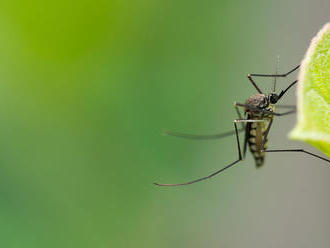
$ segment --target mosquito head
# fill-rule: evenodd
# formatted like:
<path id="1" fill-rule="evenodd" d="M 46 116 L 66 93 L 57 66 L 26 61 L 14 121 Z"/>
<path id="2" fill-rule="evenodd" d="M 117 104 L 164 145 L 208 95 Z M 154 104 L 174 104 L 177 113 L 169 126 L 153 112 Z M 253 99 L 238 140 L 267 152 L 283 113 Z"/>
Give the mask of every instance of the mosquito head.
<path id="1" fill-rule="evenodd" d="M 279 96 L 275 93 L 271 93 L 268 97 L 269 102 L 272 104 L 276 104 L 279 99 Z"/>

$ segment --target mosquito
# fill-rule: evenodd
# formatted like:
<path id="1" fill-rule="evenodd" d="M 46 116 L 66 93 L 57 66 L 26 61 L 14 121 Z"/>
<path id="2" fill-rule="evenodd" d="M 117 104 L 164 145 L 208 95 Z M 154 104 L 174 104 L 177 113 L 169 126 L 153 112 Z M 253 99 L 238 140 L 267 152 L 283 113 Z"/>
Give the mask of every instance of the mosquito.
<path id="1" fill-rule="evenodd" d="M 249 97 L 245 103 L 240 103 L 234 102 L 234 106 L 238 116 L 238 119 L 233 120 L 234 130 L 224 133 L 212 135 L 194 135 L 168 131 L 164 134 L 176 137 L 197 140 L 202 140 L 219 139 L 236 134 L 236 140 L 238 152 L 238 159 L 219 170 L 207 176 L 183 183 L 171 184 L 165 184 L 153 183 L 158 186 L 180 186 L 187 185 L 199 182 L 213 177 L 237 164 L 245 158 L 247 149 L 248 146 L 255 161 L 256 167 L 260 167 L 264 164 L 265 152 L 295 152 L 304 153 L 330 163 L 330 160 L 310 152 L 303 149 L 285 149 L 267 150 L 268 135 L 273 122 L 274 116 L 283 116 L 295 113 L 297 108 L 293 105 L 276 105 L 291 87 L 297 84 L 298 80 L 293 81 L 289 86 L 278 94 L 276 92 L 276 78 L 284 78 L 297 70 L 301 66 L 299 65 L 286 73 L 282 74 L 278 74 L 276 69 L 276 74 L 248 74 L 247 77 L 258 93 Z M 273 92 L 267 94 L 263 93 L 256 83 L 254 77 L 274 78 Z M 242 153 L 240 142 L 239 133 L 245 131 L 245 136 Z M 286 108 L 290 111 L 279 113 L 275 111 L 275 105 L 279 108 Z M 243 108 L 245 118 L 244 118 L 239 108 Z M 237 128 L 239 124 L 241 128 Z"/>

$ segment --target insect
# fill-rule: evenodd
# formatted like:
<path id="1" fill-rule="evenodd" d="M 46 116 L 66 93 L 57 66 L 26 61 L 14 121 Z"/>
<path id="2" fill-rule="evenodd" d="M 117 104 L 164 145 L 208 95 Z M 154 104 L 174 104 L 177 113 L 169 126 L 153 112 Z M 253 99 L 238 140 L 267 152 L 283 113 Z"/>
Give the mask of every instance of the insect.
<path id="1" fill-rule="evenodd" d="M 295 106 L 287 105 L 276 105 L 279 100 L 285 95 L 288 90 L 298 82 L 298 80 L 296 80 L 278 94 L 276 92 L 276 78 L 282 77 L 286 77 L 298 69 L 301 66 L 299 65 L 286 73 L 282 74 L 275 73 L 277 74 L 248 74 L 247 77 L 258 93 L 249 97 L 244 104 L 235 102 L 234 105 L 238 118 L 233 121 L 234 126 L 234 130 L 226 133 L 211 135 L 196 135 L 173 132 L 168 131 L 165 134 L 182 138 L 199 140 L 212 139 L 218 139 L 232 135 L 236 135 L 236 139 L 238 152 L 238 159 L 228 165 L 209 175 L 198 179 L 182 183 L 174 184 L 164 184 L 154 183 L 155 185 L 162 186 L 181 186 L 196 183 L 210 178 L 215 176 L 238 163 L 246 157 L 247 146 L 255 160 L 256 167 L 260 167 L 263 165 L 266 152 L 298 152 L 307 154 L 330 163 L 330 160 L 302 149 L 287 149 L 267 150 L 267 138 L 273 122 L 274 116 L 283 116 L 295 113 Z M 253 77 L 266 77 L 274 78 L 273 92 L 267 94 L 263 93 L 256 83 Z M 243 145 L 243 151 L 242 153 L 239 136 L 239 132 L 245 131 L 245 137 Z M 289 111 L 281 113 L 275 112 L 275 105 L 279 108 L 289 108 Z M 239 108 L 244 108 L 244 119 Z M 241 127 L 237 128 L 239 124 Z"/>

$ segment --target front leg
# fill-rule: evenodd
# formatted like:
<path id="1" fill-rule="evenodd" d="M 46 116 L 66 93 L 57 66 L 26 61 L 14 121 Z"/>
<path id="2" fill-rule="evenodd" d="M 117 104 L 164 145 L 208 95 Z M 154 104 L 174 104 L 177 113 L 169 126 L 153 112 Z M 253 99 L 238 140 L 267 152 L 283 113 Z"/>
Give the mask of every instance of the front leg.
<path id="1" fill-rule="evenodd" d="M 300 66 L 299 64 L 298 66 L 297 66 L 288 72 L 283 74 L 249 74 L 252 78 L 252 76 L 257 77 L 286 77 L 293 72 L 297 70 Z"/>

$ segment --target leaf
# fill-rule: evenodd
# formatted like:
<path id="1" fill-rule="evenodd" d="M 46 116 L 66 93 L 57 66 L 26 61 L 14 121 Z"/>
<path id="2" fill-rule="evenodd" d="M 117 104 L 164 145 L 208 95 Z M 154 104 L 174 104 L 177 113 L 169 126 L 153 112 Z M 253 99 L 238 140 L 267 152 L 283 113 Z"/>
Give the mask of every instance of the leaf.
<path id="1" fill-rule="evenodd" d="M 323 27 L 312 41 L 302 62 L 298 80 L 297 95 L 298 100 L 297 107 L 298 110 L 296 127 L 291 131 L 290 136 L 292 139 L 304 141 L 314 146 L 330 157 L 330 22 Z"/>

